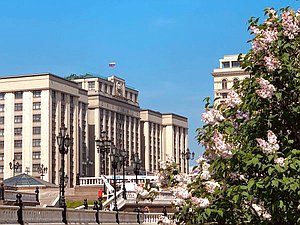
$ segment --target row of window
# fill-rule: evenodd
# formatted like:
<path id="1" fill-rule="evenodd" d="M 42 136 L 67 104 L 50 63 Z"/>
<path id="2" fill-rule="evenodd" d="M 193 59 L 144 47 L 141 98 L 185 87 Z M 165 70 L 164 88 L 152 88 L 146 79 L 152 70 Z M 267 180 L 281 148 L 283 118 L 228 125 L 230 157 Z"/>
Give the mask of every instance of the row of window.
<path id="1" fill-rule="evenodd" d="M 23 104 L 21 103 L 15 103 L 14 108 L 15 111 L 22 111 L 23 109 Z M 40 110 L 41 108 L 41 102 L 34 102 L 33 105 L 33 110 Z M 0 104 L 0 112 L 4 112 L 5 110 L 5 106 L 4 104 Z"/>
<path id="2" fill-rule="evenodd" d="M 41 145 L 41 139 L 32 139 L 32 146 L 35 147 L 40 147 Z M 22 140 L 14 140 L 14 147 L 21 148 L 22 146 Z M 3 137 L 4 136 L 4 132 L 1 128 L 0 133 L 0 137 Z M 0 141 L 0 148 L 3 148 L 4 146 L 4 141 Z"/>
<path id="3" fill-rule="evenodd" d="M 41 122 L 41 114 L 33 114 L 33 122 Z M 22 115 L 16 115 L 18 116 L 14 116 L 14 123 L 22 123 L 23 120 L 21 119 L 23 118 Z M 0 124 L 4 124 L 4 117 L 0 117 Z M 35 130 L 37 129 L 36 127 Z M 38 134 L 37 132 L 36 134 Z"/>
<path id="4" fill-rule="evenodd" d="M 35 151 L 37 152 L 32 152 L 32 159 L 41 159 L 41 152 L 39 151 Z M 14 153 L 14 159 L 17 160 L 22 160 L 22 153 Z M 4 161 L 4 153 L 0 153 L 0 161 Z"/>
<path id="5" fill-rule="evenodd" d="M 223 79 L 222 82 L 222 89 L 228 89 L 228 85 L 227 87 L 228 82 L 227 79 Z M 233 84 L 236 84 L 234 83 L 238 82 L 239 79 L 238 78 L 234 78 L 233 80 Z"/>
<path id="6" fill-rule="evenodd" d="M 32 172 L 39 172 L 40 168 L 40 164 L 33 164 L 32 167 Z M 15 172 L 17 173 L 21 173 L 22 171 L 22 166 L 23 165 L 19 164 L 18 168 L 16 168 Z M 4 167 L 2 164 L 0 167 L 0 174 L 4 173 Z"/>
<path id="7" fill-rule="evenodd" d="M 19 92 L 14 92 L 15 98 L 16 99 L 22 99 L 23 97 L 23 92 L 21 91 L 17 91 Z M 38 98 L 41 97 L 41 91 L 39 90 L 35 90 L 37 91 L 32 91 L 33 95 L 34 98 Z M 4 100 L 5 96 L 5 93 L 1 92 L 0 95 L 0 100 Z"/>
<path id="8" fill-rule="evenodd" d="M 222 68 L 237 68 L 241 67 L 241 62 L 239 61 L 231 61 L 233 62 L 225 61 L 227 62 L 222 62 Z"/>

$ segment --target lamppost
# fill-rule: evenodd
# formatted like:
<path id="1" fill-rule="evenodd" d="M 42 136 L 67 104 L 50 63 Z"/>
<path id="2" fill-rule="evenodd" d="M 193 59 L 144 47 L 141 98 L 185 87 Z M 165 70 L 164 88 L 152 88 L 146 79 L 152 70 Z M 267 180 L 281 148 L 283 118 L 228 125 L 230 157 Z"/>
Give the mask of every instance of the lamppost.
<path id="1" fill-rule="evenodd" d="M 135 153 L 132 158 L 131 161 L 132 159 L 132 164 L 133 170 L 136 176 L 136 184 L 138 187 L 138 175 L 140 171 L 141 167 L 141 161 L 138 156 L 138 153 Z M 141 224 L 140 223 L 140 217 L 139 212 L 140 212 L 138 204 L 138 201 L 136 197 L 136 207 L 135 211 L 138 213 L 137 218 L 137 223 Z"/>
<path id="2" fill-rule="evenodd" d="M 106 161 L 106 157 L 109 152 L 110 152 L 111 144 L 112 144 L 110 139 L 109 141 L 109 139 L 106 131 L 102 131 L 100 135 L 100 139 L 96 139 L 95 141 L 97 149 L 97 152 L 102 154 L 100 156 L 102 160 L 101 173 L 102 175 L 106 175 L 107 174 L 106 167 L 107 169 Z"/>
<path id="3" fill-rule="evenodd" d="M 114 206 L 113 210 L 117 212 L 116 215 L 116 223 L 120 224 L 119 223 L 119 219 L 118 210 L 116 194 L 117 190 L 116 189 L 116 171 L 118 167 L 118 165 L 120 158 L 116 148 L 113 145 L 110 153 L 111 161 L 113 169 L 114 181 Z"/>
<path id="4" fill-rule="evenodd" d="M 186 160 L 186 173 L 190 172 L 188 171 L 189 169 L 189 161 L 190 159 L 193 160 L 195 155 L 195 153 L 193 152 L 191 153 L 188 147 L 187 150 L 182 152 L 182 156 L 183 160 Z"/>
<path id="5" fill-rule="evenodd" d="M 124 149 L 123 151 L 121 150 L 119 155 L 120 159 L 119 158 L 120 162 L 123 172 L 123 199 L 127 200 L 125 199 L 127 199 L 126 194 L 125 179 L 125 165 L 127 164 L 128 158 L 128 152 Z"/>
<path id="6" fill-rule="evenodd" d="M 40 176 L 43 181 L 43 176 L 46 176 L 43 174 L 47 173 L 48 168 L 46 166 L 45 168 L 43 164 L 39 166 L 38 169 L 38 173 L 41 174 Z"/>
<path id="7" fill-rule="evenodd" d="M 65 194 L 65 189 L 64 191 L 65 185 L 64 186 L 65 178 L 65 161 L 64 157 L 68 152 L 68 148 L 70 145 L 70 138 L 68 134 L 66 134 L 67 128 L 63 126 L 60 129 L 60 131 L 57 137 L 57 141 L 59 148 L 59 152 L 61 155 L 61 169 L 60 182 L 59 186 L 60 186 L 59 205 L 62 209 L 63 208 L 66 206 L 64 192 Z"/>
<path id="8" fill-rule="evenodd" d="M 18 162 L 17 163 L 15 159 L 13 159 L 13 162 L 9 162 L 9 166 L 10 168 L 13 172 L 13 178 L 15 175 L 15 173 L 19 167 L 20 166 Z"/>
<path id="9" fill-rule="evenodd" d="M 83 161 L 82 164 L 83 165 L 85 166 L 85 171 L 84 174 L 85 172 L 84 176 L 88 176 L 89 171 L 89 167 L 93 165 L 93 161 L 89 160 L 89 159 L 87 156 L 86 161 Z"/>

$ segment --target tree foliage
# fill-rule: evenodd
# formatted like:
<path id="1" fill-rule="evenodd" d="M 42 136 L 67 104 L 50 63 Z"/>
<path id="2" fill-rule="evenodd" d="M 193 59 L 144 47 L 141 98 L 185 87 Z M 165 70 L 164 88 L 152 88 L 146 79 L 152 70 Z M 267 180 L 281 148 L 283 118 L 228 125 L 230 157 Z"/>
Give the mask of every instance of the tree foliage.
<path id="1" fill-rule="evenodd" d="M 197 175 L 188 186 L 189 193 L 183 204 L 179 206 L 176 218 L 179 224 L 199 224 L 209 222 L 216 222 L 220 224 L 296 224 L 300 223 L 299 203 L 300 199 L 300 17 L 298 13 L 288 8 L 277 11 L 270 9 L 265 10 L 266 20 L 260 24 L 259 19 L 251 18 L 249 22 L 249 29 L 253 35 L 252 48 L 242 59 L 242 68 L 249 72 L 250 77 L 240 82 L 235 84 L 224 104 L 215 105 L 206 99 L 206 112 L 202 116 L 205 125 L 198 129 L 198 140 L 206 149 L 203 157 L 198 160 L 199 165 L 193 170 Z"/>

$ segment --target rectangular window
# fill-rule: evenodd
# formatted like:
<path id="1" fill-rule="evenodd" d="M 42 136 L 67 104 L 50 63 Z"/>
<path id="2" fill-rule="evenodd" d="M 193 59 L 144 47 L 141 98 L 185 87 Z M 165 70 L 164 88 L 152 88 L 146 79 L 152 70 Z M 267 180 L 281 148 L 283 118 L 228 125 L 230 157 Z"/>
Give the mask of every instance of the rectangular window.
<path id="1" fill-rule="evenodd" d="M 40 159 L 41 157 L 41 152 L 33 152 L 32 154 L 32 158 L 35 159 Z"/>
<path id="2" fill-rule="evenodd" d="M 0 148 L 3 149 L 4 147 L 4 141 L 0 141 Z"/>
<path id="3" fill-rule="evenodd" d="M 33 122 L 41 122 L 41 114 L 33 114 Z"/>
<path id="4" fill-rule="evenodd" d="M 56 92 L 54 91 L 52 91 L 52 98 L 54 98 L 55 100 L 56 96 Z"/>
<path id="5" fill-rule="evenodd" d="M 17 92 L 15 92 L 15 99 L 22 99 L 23 92 L 19 91 Z"/>
<path id="6" fill-rule="evenodd" d="M 4 161 L 4 153 L 0 153 L 0 161 Z"/>
<path id="7" fill-rule="evenodd" d="M 4 124 L 4 117 L 0 117 L 0 124 Z"/>
<path id="8" fill-rule="evenodd" d="M 82 88 L 82 82 L 78 82 L 78 87 L 81 88 Z"/>
<path id="9" fill-rule="evenodd" d="M 232 64 L 232 65 L 233 68 L 237 68 L 241 66 L 241 62 L 237 61 L 233 61 Z"/>
<path id="10" fill-rule="evenodd" d="M 33 91 L 33 98 L 37 98 L 41 97 L 41 91 L 40 90 L 38 91 Z"/>
<path id="11" fill-rule="evenodd" d="M 41 134 L 41 127 L 33 127 L 33 134 Z"/>
<path id="12" fill-rule="evenodd" d="M 40 147 L 41 145 L 41 139 L 33 139 L 33 144 L 32 142 L 33 147 Z"/>
<path id="13" fill-rule="evenodd" d="M 14 128 L 14 135 L 19 136 L 17 135 L 22 135 L 22 128 Z"/>
<path id="14" fill-rule="evenodd" d="M 32 169 L 33 172 L 38 172 L 40 167 L 40 164 L 33 164 Z"/>
<path id="15" fill-rule="evenodd" d="M 4 166 L 2 164 L 0 167 L 0 172 L 1 174 L 4 173 Z"/>
<path id="16" fill-rule="evenodd" d="M 5 107 L 4 104 L 0 104 L 0 112 L 4 112 Z"/>
<path id="17" fill-rule="evenodd" d="M 95 81 L 89 81 L 88 84 L 88 90 L 95 90 Z"/>
<path id="18" fill-rule="evenodd" d="M 0 137 L 3 137 L 4 135 L 4 129 L 0 129 Z"/>
<path id="19" fill-rule="evenodd" d="M 2 93 L 1 91 L 0 96 L 0 100 L 4 100 L 5 96 L 5 93 Z"/>
<path id="20" fill-rule="evenodd" d="M 222 62 L 222 68 L 229 68 L 230 67 L 230 63 L 228 62 Z"/>
<path id="21" fill-rule="evenodd" d="M 20 163 L 19 166 L 16 170 L 17 173 L 21 173 L 22 171 L 22 165 Z"/>
<path id="22" fill-rule="evenodd" d="M 61 93 L 61 97 L 62 101 L 65 101 L 65 94 L 63 93 Z"/>
<path id="23" fill-rule="evenodd" d="M 14 153 L 14 159 L 17 160 L 22 160 L 22 153 Z"/>
<path id="24" fill-rule="evenodd" d="M 19 116 L 15 116 L 14 118 L 14 122 L 17 123 L 22 123 L 22 117 L 20 114 Z"/>
<path id="25" fill-rule="evenodd" d="M 15 111 L 22 111 L 22 103 L 15 103 L 14 108 Z"/>
<path id="26" fill-rule="evenodd" d="M 34 110 L 38 110 L 41 109 L 41 102 L 34 102 L 33 104 L 33 108 Z"/>
<path id="27" fill-rule="evenodd" d="M 22 147 L 22 140 L 14 140 L 14 147 L 18 148 Z"/>

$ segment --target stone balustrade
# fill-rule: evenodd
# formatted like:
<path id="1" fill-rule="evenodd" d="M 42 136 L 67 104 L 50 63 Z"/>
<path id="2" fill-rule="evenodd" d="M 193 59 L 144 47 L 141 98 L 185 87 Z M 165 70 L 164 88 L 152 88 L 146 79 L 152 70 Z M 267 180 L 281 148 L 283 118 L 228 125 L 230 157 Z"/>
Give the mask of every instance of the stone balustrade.
<path id="1" fill-rule="evenodd" d="M 157 224 L 157 223 L 159 220 L 162 215 L 163 217 L 163 213 L 144 213 L 144 223 L 151 224 Z M 173 216 L 173 213 L 168 213 L 168 215 L 167 215 L 170 220 Z"/>

